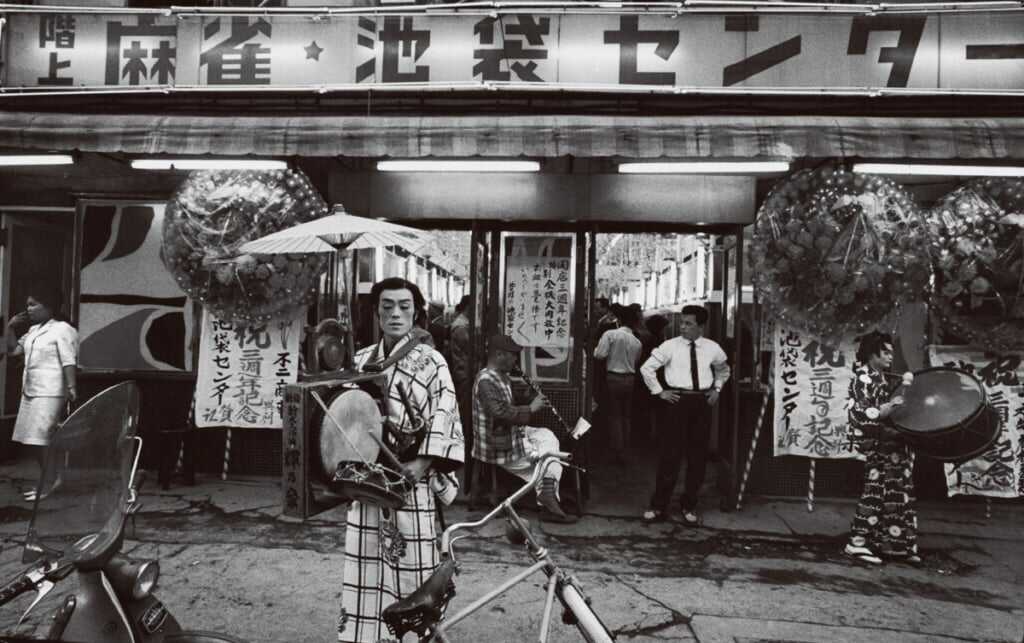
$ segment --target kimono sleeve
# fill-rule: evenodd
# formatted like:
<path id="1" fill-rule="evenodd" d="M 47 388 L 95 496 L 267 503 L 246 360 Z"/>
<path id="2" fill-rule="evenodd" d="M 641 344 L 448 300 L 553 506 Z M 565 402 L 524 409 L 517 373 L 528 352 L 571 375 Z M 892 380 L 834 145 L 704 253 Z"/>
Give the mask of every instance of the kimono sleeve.
<path id="1" fill-rule="evenodd" d="M 425 418 L 426 424 L 426 434 L 418 452 L 422 456 L 430 456 L 434 458 L 433 469 L 443 473 L 457 469 L 464 460 L 464 441 L 454 386 L 448 366 L 438 352 L 431 350 L 429 356 L 436 371 L 427 386 L 429 416 Z"/>

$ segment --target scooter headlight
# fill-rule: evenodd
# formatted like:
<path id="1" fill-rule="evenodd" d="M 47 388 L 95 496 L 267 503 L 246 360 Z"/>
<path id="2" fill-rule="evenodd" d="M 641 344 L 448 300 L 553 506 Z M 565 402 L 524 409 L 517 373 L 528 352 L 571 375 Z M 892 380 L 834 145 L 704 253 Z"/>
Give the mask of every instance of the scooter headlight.
<path id="1" fill-rule="evenodd" d="M 137 600 L 142 599 L 149 595 L 156 586 L 159 575 L 159 562 L 154 560 L 143 563 L 138 567 L 132 589 L 132 597 Z"/>

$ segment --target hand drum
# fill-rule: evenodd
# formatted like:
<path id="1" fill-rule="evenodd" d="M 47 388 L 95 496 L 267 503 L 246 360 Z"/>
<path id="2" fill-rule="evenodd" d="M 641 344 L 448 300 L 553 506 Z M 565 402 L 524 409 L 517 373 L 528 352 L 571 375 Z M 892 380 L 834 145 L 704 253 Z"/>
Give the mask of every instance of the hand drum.
<path id="1" fill-rule="evenodd" d="M 335 396 L 329 403 L 327 413 L 322 419 L 319 434 L 319 442 L 322 467 L 328 478 L 333 478 L 340 462 L 359 462 L 370 464 L 377 462 L 379 454 L 378 440 L 382 437 L 382 417 L 376 401 L 370 394 L 360 389 L 348 389 Z"/>

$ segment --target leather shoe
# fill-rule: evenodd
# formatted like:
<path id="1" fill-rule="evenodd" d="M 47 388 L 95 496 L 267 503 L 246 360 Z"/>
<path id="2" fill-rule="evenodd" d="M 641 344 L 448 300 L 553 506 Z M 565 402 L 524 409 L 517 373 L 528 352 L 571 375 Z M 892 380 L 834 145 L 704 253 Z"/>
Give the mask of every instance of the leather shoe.
<path id="1" fill-rule="evenodd" d="M 541 506 L 540 519 L 543 521 L 567 524 L 576 522 L 576 517 L 567 515 L 562 509 L 557 499 L 555 492 L 555 485 L 556 481 L 552 478 L 546 478 L 542 480 L 540 493 L 538 495 L 538 499 Z"/>

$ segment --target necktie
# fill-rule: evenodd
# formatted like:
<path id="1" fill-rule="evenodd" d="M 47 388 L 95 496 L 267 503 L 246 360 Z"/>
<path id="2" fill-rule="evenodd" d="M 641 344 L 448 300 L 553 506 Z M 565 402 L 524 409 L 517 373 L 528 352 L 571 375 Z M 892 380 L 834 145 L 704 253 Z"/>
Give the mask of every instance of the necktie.
<path id="1" fill-rule="evenodd" d="M 695 340 L 691 340 L 690 353 L 690 367 L 693 389 L 697 391 L 701 390 L 698 366 L 696 346 Z"/>

